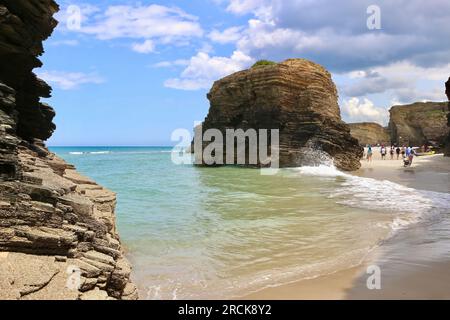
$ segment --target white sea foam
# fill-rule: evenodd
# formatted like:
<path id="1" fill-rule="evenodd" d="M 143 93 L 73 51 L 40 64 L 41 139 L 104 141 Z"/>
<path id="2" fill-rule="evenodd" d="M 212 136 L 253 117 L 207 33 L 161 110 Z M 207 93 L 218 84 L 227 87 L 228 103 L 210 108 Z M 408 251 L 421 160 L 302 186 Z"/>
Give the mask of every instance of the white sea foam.
<path id="1" fill-rule="evenodd" d="M 85 153 L 81 152 L 69 152 L 69 154 L 74 155 L 82 155 Z"/>
<path id="2" fill-rule="evenodd" d="M 89 152 L 89 154 L 95 154 L 93 155 L 98 154 L 109 154 L 112 152 L 110 151 L 96 151 L 94 152 Z"/>
<path id="3" fill-rule="evenodd" d="M 298 172 L 303 175 L 316 176 L 326 177 L 349 176 L 349 175 L 342 172 L 338 170 L 333 166 L 327 165 L 320 165 L 316 166 L 307 166 L 295 168 L 294 171 Z"/>
<path id="4" fill-rule="evenodd" d="M 407 187 L 390 181 L 354 176 L 340 171 L 332 166 L 321 165 L 313 167 L 302 167 L 293 169 L 301 175 L 324 177 L 340 177 L 344 178 L 344 182 L 339 182 L 340 186 L 328 194 L 329 198 L 336 199 L 337 203 L 351 207 L 385 212 L 389 212 L 395 214 L 394 218 L 390 226 L 392 230 L 398 230 L 440 214 L 450 213 L 450 194 L 430 191 L 419 190 Z"/>

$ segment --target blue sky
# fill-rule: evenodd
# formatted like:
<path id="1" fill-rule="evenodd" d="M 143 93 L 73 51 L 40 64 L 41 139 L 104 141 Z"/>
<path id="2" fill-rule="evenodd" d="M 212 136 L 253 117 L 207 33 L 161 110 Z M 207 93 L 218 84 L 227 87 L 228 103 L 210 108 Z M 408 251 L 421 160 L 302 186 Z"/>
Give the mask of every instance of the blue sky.
<path id="1" fill-rule="evenodd" d="M 152 1 L 102 0 L 64 1 L 60 0 L 61 11 L 55 16 L 60 22 L 52 37 L 45 42 L 44 66 L 34 71 L 53 86 L 53 97 L 45 100 L 56 109 L 57 130 L 48 143 L 55 145 L 171 145 L 170 134 L 177 128 L 191 129 L 196 121 L 204 120 L 209 107 L 206 95 L 214 80 L 248 67 L 259 59 L 283 60 L 291 57 L 307 58 L 323 65 L 331 72 L 339 90 L 342 115 L 345 121 L 375 121 L 386 124 L 389 108 L 393 105 L 427 100 L 444 101 L 443 83 L 450 75 L 450 30 L 447 25 L 450 18 L 450 1 L 430 0 L 425 5 L 420 0 L 372 1 L 358 0 L 337 2 L 324 0 L 228 0 Z M 367 26 L 367 8 L 373 3 L 380 8 L 381 29 L 370 30 Z"/>

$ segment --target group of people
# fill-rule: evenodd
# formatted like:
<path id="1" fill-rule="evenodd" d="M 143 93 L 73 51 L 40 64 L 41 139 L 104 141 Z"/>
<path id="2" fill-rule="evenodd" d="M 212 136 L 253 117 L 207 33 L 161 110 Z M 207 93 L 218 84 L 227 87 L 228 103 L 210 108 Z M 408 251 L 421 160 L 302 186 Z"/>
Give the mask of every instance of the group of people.
<path id="1" fill-rule="evenodd" d="M 418 156 L 412 146 L 406 147 L 404 146 L 400 147 L 395 145 L 391 145 L 389 149 L 384 145 L 381 145 L 380 152 L 382 160 L 386 160 L 388 153 L 391 160 L 394 160 L 395 156 L 398 161 L 401 154 L 403 161 L 404 159 L 405 166 L 411 166 L 413 161 L 414 156 Z M 367 153 L 366 158 L 368 162 L 372 162 L 373 156 L 373 149 L 371 145 L 367 145 Z"/>

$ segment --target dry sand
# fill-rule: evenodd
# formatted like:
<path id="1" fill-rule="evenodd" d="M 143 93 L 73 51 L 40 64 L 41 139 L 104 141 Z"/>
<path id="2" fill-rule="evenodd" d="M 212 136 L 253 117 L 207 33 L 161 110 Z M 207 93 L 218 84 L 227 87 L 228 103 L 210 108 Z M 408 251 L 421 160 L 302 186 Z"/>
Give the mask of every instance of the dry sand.
<path id="1" fill-rule="evenodd" d="M 434 226 L 418 226 L 402 232 L 397 236 L 387 241 L 360 266 L 313 279 L 300 281 L 285 285 L 268 288 L 244 297 L 242 299 L 280 299 L 284 300 L 313 299 L 335 300 L 342 299 L 450 299 L 450 225 L 443 225 L 439 231 L 445 233 L 443 240 L 435 241 L 431 240 Z M 407 186 L 422 190 L 428 190 L 440 192 L 450 192 L 450 158 L 445 158 L 441 155 L 415 157 L 412 167 L 404 168 L 402 160 L 381 160 L 379 154 L 375 150 L 373 162 L 362 161 L 362 168 L 354 173 L 359 176 L 392 181 Z M 374 264 L 382 269 L 382 290 L 368 290 L 366 284 L 368 275 L 366 271 L 367 266 Z"/>

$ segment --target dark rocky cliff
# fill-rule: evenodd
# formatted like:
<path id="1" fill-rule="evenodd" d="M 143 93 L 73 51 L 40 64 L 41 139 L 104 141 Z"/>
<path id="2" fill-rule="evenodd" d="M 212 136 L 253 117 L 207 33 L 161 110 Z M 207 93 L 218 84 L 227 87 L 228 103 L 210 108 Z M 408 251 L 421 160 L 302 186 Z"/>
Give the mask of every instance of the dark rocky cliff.
<path id="1" fill-rule="evenodd" d="M 211 106 L 203 125 L 203 130 L 214 128 L 218 129 L 224 133 L 226 129 L 279 129 L 280 139 L 280 167 L 289 167 L 312 164 L 318 160 L 312 152 L 316 150 L 320 150 L 334 158 L 334 162 L 337 167 L 344 170 L 357 170 L 360 166 L 360 159 L 363 152 L 356 139 L 351 136 L 349 127 L 341 119 L 337 91 L 329 72 L 319 65 L 303 59 L 290 59 L 281 63 L 253 68 L 233 74 L 215 82 L 208 96 Z"/>
<path id="2" fill-rule="evenodd" d="M 447 124 L 447 103 L 443 102 L 417 102 L 409 105 L 397 106 L 392 107 L 390 111 L 390 120 L 389 127 L 392 142 L 401 145 L 409 145 L 420 146 L 427 143 L 434 143 L 439 145 L 443 145 L 449 132 Z"/>
<path id="3" fill-rule="evenodd" d="M 56 25 L 53 15 L 58 9 L 58 5 L 52 0 L 0 0 L 0 299 L 137 299 L 137 290 L 130 280 L 130 267 L 124 256 L 115 225 L 115 194 L 98 185 L 93 181 L 78 174 L 74 168 L 48 151 L 43 142 L 51 136 L 56 127 L 52 122 L 55 113 L 51 107 L 39 101 L 41 97 L 50 97 L 51 89 L 45 82 L 37 78 L 31 70 L 42 65 L 39 57 L 43 52 L 42 42 L 49 36 Z"/>

